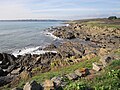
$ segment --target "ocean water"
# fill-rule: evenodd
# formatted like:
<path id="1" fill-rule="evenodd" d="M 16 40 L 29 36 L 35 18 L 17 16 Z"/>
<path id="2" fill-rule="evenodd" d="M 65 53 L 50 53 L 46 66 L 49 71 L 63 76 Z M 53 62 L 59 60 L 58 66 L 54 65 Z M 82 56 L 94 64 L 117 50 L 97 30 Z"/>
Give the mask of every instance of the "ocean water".
<path id="1" fill-rule="evenodd" d="M 2 52 L 13 53 L 14 55 L 18 54 L 18 53 L 22 55 L 22 54 L 27 53 L 39 52 L 40 53 L 38 50 L 42 47 L 46 47 L 45 46 L 50 44 L 50 43 L 54 42 L 55 39 L 58 39 L 50 33 L 48 33 L 45 29 L 50 27 L 52 26 L 54 27 L 62 25 L 61 23 L 63 22 L 59 21 L 38 21 L 34 22 L 36 21 L 31 22 L 33 21 L 27 22 L 29 21 L 25 22 L 25 21 L 20 22 L 22 21 L 19 21 L 15 22 L 0 22 L 0 52 Z"/>

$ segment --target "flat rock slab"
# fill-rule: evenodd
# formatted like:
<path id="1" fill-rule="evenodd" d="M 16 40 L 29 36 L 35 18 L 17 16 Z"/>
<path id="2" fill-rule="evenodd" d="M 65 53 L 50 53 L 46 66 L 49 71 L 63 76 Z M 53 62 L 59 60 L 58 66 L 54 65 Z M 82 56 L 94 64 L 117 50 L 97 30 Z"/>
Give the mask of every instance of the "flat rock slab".
<path id="1" fill-rule="evenodd" d="M 93 66 L 93 70 L 98 71 L 100 71 L 102 69 L 96 62 L 92 64 Z"/>
<path id="2" fill-rule="evenodd" d="M 78 77 L 79 76 L 74 73 L 69 73 L 71 74 L 67 74 L 66 77 L 70 80 L 76 80 Z"/>
<path id="3" fill-rule="evenodd" d="M 43 84 L 44 90 L 54 90 L 54 84 L 52 80 L 45 80 L 45 82 Z"/>

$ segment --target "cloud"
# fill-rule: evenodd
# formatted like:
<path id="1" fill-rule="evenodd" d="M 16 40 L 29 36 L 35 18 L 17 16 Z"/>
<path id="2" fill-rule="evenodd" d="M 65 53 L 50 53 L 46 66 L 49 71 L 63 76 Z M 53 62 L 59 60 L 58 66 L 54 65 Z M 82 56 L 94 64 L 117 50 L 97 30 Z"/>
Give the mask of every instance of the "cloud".
<path id="1" fill-rule="evenodd" d="M 110 1 L 102 0 L 0 0 L 0 19 L 29 19 L 31 18 L 36 19 L 40 19 L 42 18 L 47 19 L 51 18 L 56 19 L 72 19 L 94 17 L 105 17 L 112 14 L 117 15 L 119 16 L 120 6 L 119 7 L 120 1 L 118 0 L 108 0 Z"/>

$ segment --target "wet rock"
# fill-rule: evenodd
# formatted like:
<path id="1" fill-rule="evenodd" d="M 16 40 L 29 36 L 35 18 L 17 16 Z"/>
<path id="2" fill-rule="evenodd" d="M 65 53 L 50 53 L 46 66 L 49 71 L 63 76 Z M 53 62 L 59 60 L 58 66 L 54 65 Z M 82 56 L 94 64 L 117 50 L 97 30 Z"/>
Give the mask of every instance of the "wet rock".
<path id="1" fill-rule="evenodd" d="M 49 45 L 42 50 L 52 50 L 56 48 L 57 47 L 53 44 L 51 44 Z"/>
<path id="2" fill-rule="evenodd" d="M 42 90 L 41 86 L 35 81 L 30 81 L 32 82 L 27 82 L 24 87 L 23 90 Z"/>
<path id="3" fill-rule="evenodd" d="M 74 73 L 69 73 L 71 74 L 67 74 L 66 77 L 70 80 L 74 80 L 78 79 L 78 76 Z"/>
<path id="4" fill-rule="evenodd" d="M 15 60 L 16 58 L 12 55 L 4 53 L 1 53 L 0 56 L 0 62 L 1 60 L 0 66 L 2 69 L 6 69 L 11 65 L 15 65 Z"/>
<path id="5" fill-rule="evenodd" d="M 0 52 L 0 61 L 4 60 L 3 59 L 3 56 Z"/>
<path id="6" fill-rule="evenodd" d="M 43 83 L 44 90 L 54 90 L 55 88 L 54 89 L 54 85 L 53 81 L 49 80 L 45 80 L 44 85 Z"/>
<path id="7" fill-rule="evenodd" d="M 0 77 L 3 76 L 7 76 L 5 75 L 9 74 L 0 67 Z"/>
<path id="8" fill-rule="evenodd" d="M 102 70 L 101 69 L 100 64 L 99 66 L 96 62 L 92 64 L 93 66 L 93 70 L 98 71 Z"/>

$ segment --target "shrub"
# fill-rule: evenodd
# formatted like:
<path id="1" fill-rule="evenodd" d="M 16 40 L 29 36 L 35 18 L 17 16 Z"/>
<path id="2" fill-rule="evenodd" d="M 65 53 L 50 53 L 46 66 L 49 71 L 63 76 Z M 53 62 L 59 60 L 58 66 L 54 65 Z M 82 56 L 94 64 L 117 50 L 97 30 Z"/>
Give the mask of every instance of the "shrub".
<path id="1" fill-rule="evenodd" d="M 113 19 L 117 19 L 117 17 L 115 16 L 112 16 L 108 17 L 108 19 L 113 20 Z"/>

